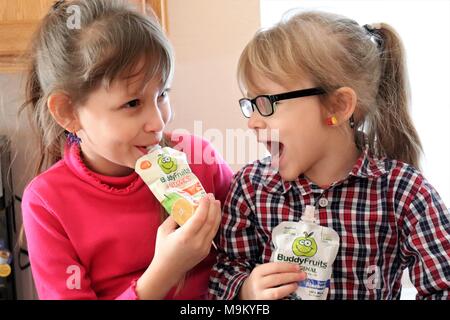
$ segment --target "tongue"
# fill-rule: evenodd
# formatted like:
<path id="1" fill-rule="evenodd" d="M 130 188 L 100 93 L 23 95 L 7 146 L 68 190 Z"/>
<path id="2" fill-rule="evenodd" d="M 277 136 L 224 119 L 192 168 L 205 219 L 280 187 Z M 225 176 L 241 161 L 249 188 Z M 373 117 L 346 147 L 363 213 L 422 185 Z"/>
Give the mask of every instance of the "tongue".
<path id="1" fill-rule="evenodd" d="M 148 152 L 146 148 L 144 147 L 138 147 L 139 150 L 144 154 L 146 154 Z"/>

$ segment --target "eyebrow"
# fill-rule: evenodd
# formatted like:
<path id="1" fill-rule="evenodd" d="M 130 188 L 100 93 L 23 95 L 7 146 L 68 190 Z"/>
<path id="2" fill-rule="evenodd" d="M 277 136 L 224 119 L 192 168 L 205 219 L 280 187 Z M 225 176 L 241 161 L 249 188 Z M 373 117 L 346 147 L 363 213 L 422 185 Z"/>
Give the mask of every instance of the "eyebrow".
<path id="1" fill-rule="evenodd" d="M 143 94 L 144 91 L 150 82 L 151 81 L 148 81 L 143 84 L 141 84 L 137 86 L 128 85 L 126 90 L 124 91 L 126 92 L 125 94 L 127 98 L 138 96 Z M 160 81 L 157 88 L 159 90 L 160 90 L 167 88 L 171 88 L 168 86 L 166 87 L 162 81 Z M 135 89 L 130 90 L 130 87 L 134 87 Z"/>

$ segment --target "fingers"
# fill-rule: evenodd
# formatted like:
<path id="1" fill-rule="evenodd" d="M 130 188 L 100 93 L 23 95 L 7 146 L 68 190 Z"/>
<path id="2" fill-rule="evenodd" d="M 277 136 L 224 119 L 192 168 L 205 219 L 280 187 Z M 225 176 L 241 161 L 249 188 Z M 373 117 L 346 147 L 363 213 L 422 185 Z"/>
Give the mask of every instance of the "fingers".
<path id="1" fill-rule="evenodd" d="M 271 262 L 260 265 L 256 269 L 256 273 L 259 280 L 259 283 L 263 291 L 264 299 L 268 299 L 275 300 L 283 298 L 295 291 L 298 287 L 298 282 L 306 279 L 306 273 L 300 269 L 300 265 L 284 262 Z"/>
<path id="2" fill-rule="evenodd" d="M 208 243 L 211 242 L 217 232 L 220 222 L 221 216 L 220 201 L 216 200 L 211 200 L 210 209 L 209 207 L 208 217 L 199 233 L 199 237 L 200 237 L 205 240 L 204 241 Z"/>
<path id="3" fill-rule="evenodd" d="M 306 279 L 306 275 L 304 272 L 300 271 L 300 272 L 278 273 L 269 275 L 262 278 L 261 281 L 262 286 L 266 288 L 271 288 L 293 283 L 297 283 Z"/>
<path id="4" fill-rule="evenodd" d="M 162 233 L 163 234 L 168 234 L 176 230 L 178 226 L 178 225 L 175 221 L 170 215 L 159 227 L 158 231 Z"/>
<path id="5" fill-rule="evenodd" d="M 197 209 L 193 215 L 177 232 L 182 233 L 187 237 L 192 240 L 196 239 L 200 243 L 210 246 L 219 228 L 221 219 L 221 208 L 220 201 L 214 199 L 214 195 L 210 194 L 200 200 L 200 203 Z"/>
<path id="6" fill-rule="evenodd" d="M 264 291 L 264 299 L 267 300 L 277 300 L 285 298 L 285 297 L 294 292 L 295 292 L 298 287 L 298 283 L 293 283 L 289 284 L 274 288 L 271 288 Z"/>
<path id="7" fill-rule="evenodd" d="M 213 208 L 212 213 L 214 220 L 208 234 L 207 233 L 207 238 L 213 240 L 217 233 L 219 228 L 222 216 L 221 213 L 221 204 L 219 200 L 215 200 L 213 205 L 211 207 Z"/>
<path id="8" fill-rule="evenodd" d="M 299 265 L 295 264 L 280 262 L 270 262 L 268 263 L 262 264 L 253 269 L 249 277 L 245 281 L 241 289 L 240 296 L 244 299 L 275 300 L 283 298 L 295 291 L 298 287 L 298 282 L 307 278 L 305 272 L 301 271 Z"/>
<path id="9" fill-rule="evenodd" d="M 255 270 L 261 276 L 265 276 L 277 273 L 293 273 L 298 272 L 300 271 L 300 267 L 299 265 L 286 262 L 270 262 L 258 266 Z"/>
<path id="10" fill-rule="evenodd" d="M 210 201 L 208 197 L 203 197 L 200 201 L 199 205 L 194 213 L 190 219 L 184 224 L 182 228 L 180 228 L 180 232 L 185 232 L 191 235 L 197 234 L 202 228 L 208 217 L 210 205 Z"/>

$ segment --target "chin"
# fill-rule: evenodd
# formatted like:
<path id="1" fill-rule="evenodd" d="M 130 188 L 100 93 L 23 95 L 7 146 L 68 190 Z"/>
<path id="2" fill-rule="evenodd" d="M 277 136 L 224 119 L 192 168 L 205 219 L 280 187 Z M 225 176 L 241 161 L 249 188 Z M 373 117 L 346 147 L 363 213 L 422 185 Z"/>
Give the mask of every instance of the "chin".
<path id="1" fill-rule="evenodd" d="M 300 174 L 293 170 L 280 169 L 279 172 L 280 175 L 284 181 L 293 181 L 297 179 Z"/>
<path id="2" fill-rule="evenodd" d="M 131 160 L 131 159 L 124 164 L 123 166 L 126 167 L 130 168 L 134 170 L 135 169 L 135 165 L 137 161 L 140 158 L 136 158 L 136 160 Z"/>

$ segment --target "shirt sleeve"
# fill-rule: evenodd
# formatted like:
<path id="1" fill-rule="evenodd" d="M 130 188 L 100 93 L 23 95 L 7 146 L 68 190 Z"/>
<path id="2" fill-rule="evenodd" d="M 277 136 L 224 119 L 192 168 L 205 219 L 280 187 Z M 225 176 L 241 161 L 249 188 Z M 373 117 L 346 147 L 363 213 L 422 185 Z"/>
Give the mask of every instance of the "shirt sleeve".
<path id="1" fill-rule="evenodd" d="M 37 292 L 40 299 L 49 300 L 88 300 L 99 299 L 92 288 L 88 273 L 85 267 L 81 264 L 76 252 L 62 225 L 56 216 L 46 206 L 43 200 L 31 189 L 24 191 L 22 203 L 22 210 L 24 227 L 27 240 L 28 250 L 32 273 Z M 135 289 L 135 280 L 130 285 L 117 299 L 138 299 Z"/>
<path id="2" fill-rule="evenodd" d="M 223 214 L 219 235 L 219 251 L 216 263 L 213 268 L 209 286 L 209 298 L 213 299 L 228 300 L 237 298 L 240 289 L 243 283 L 255 266 L 260 255 L 258 243 L 254 225 L 251 222 L 254 214 L 249 203 L 252 195 L 253 189 L 250 183 L 245 183 L 245 178 L 242 170 L 233 180 L 232 184 L 224 205 Z"/>
<path id="3" fill-rule="evenodd" d="M 409 269 L 410 277 L 418 292 L 416 299 L 450 299 L 450 215 L 439 195 L 429 183 L 423 179 L 406 212 L 402 227 L 403 241 L 401 252 L 403 262 Z"/>

